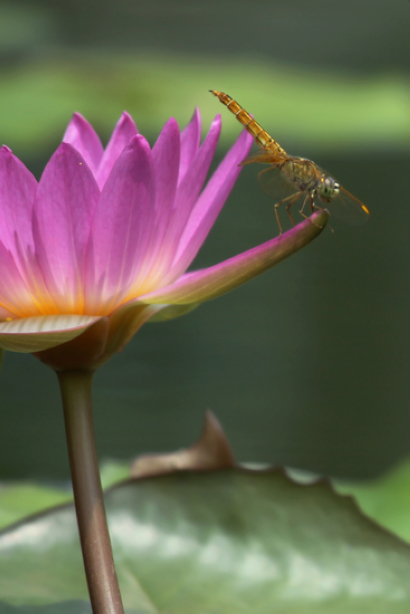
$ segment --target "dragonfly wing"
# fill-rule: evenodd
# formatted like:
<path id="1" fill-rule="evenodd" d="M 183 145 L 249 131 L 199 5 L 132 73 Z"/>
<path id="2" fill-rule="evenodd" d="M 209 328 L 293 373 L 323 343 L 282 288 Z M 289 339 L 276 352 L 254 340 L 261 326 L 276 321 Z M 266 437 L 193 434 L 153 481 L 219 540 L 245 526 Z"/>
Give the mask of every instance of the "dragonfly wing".
<path id="1" fill-rule="evenodd" d="M 272 165 L 271 167 L 262 171 L 258 175 L 258 181 L 263 191 L 268 195 L 274 198 L 278 201 L 295 192 L 295 186 L 288 181 L 280 169 Z"/>
<path id="2" fill-rule="evenodd" d="M 260 150 L 251 154 L 244 159 L 240 164 L 240 166 L 256 162 L 264 164 L 275 164 L 281 162 L 285 159 L 284 157 L 269 151 L 265 150 Z"/>
<path id="3" fill-rule="evenodd" d="M 369 218 L 369 211 L 365 205 L 358 199 L 343 188 L 341 186 L 339 195 L 332 200 L 331 203 L 324 205 L 329 211 L 331 215 L 339 219 L 349 225 L 356 226 L 360 226 L 366 223 Z"/>

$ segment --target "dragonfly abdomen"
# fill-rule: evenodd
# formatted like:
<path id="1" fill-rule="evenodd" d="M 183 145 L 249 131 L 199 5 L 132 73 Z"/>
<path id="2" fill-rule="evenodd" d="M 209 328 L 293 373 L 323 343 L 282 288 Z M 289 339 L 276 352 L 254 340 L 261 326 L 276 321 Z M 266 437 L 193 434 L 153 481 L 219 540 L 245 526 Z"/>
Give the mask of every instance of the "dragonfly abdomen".
<path id="1" fill-rule="evenodd" d="M 257 143 L 261 148 L 274 153 L 282 153 L 285 157 L 286 153 L 272 137 L 263 129 L 261 125 L 256 122 L 248 112 L 244 109 L 233 99 L 227 94 L 214 90 L 210 90 L 236 117 L 238 120 L 255 139 Z"/>

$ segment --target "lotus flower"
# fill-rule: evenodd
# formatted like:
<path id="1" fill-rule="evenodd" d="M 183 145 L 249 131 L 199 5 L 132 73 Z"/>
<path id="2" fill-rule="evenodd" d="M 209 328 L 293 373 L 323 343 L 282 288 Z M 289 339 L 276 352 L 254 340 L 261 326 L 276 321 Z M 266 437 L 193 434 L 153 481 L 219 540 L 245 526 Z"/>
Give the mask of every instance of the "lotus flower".
<path id="1" fill-rule="evenodd" d="M 319 227 L 307 221 L 280 237 L 213 267 L 199 271 L 186 273 L 216 219 L 240 172 L 239 164 L 249 152 L 253 140 L 244 130 L 203 189 L 216 148 L 220 131 L 220 117 L 215 118 L 205 139 L 200 146 L 200 116 L 197 111 L 189 124 L 181 133 L 175 119 L 168 120 L 152 150 L 127 113 L 122 115 L 105 150 L 91 125 L 80 114 L 75 114 L 67 129 L 62 143 L 49 161 L 39 183 L 5 145 L 0 149 L 0 347 L 20 352 L 31 352 L 56 369 L 83 368 L 95 369 L 123 346 L 148 319 L 164 319 L 181 315 L 204 301 L 224 293 L 265 270 L 309 241 L 321 231 Z M 326 223 L 327 215 L 319 212 L 321 226 Z"/>

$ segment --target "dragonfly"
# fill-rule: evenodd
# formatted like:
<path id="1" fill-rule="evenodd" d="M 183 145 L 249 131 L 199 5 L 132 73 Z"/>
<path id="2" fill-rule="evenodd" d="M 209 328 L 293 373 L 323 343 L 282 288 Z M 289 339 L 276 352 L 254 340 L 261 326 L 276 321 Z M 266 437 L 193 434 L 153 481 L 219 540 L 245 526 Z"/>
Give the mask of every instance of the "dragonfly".
<path id="1" fill-rule="evenodd" d="M 283 231 L 278 209 L 286 203 L 285 208 L 294 227 L 295 222 L 290 208 L 299 200 L 304 199 L 299 213 L 306 219 L 305 208 L 308 202 L 312 213 L 321 208 L 315 202 L 318 198 L 329 207 L 330 213 L 345 222 L 352 225 L 361 225 L 369 219 L 369 210 L 363 203 L 344 188 L 329 174 L 312 161 L 308 159 L 290 155 L 256 122 L 252 116 L 233 99 L 225 93 L 214 90 L 208 90 L 214 95 L 235 115 L 237 119 L 254 138 L 261 151 L 251 154 L 241 162 L 241 165 L 257 162 L 270 166 L 258 174 L 258 180 L 264 192 L 271 196 L 275 197 L 280 193 L 291 193 L 275 204 L 275 214 L 281 235 Z"/>

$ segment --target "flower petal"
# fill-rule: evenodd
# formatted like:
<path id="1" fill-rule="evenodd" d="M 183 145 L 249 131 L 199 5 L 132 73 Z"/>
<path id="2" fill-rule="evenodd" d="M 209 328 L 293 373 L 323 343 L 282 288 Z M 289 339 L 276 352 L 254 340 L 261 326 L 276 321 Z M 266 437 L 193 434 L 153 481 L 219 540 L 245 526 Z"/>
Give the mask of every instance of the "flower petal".
<path id="1" fill-rule="evenodd" d="M 180 134 L 178 125 L 175 119 L 171 118 L 165 125 L 161 132 L 159 137 L 152 150 L 152 157 L 155 176 L 155 215 L 152 242 L 147 252 L 141 273 L 159 280 L 169 267 L 175 250 L 175 238 L 166 234 L 171 216 L 175 214 L 174 207 L 178 178 L 180 156 Z"/>
<path id="2" fill-rule="evenodd" d="M 61 313 L 83 313 L 84 258 L 95 207 L 100 193 L 92 173 L 79 153 L 69 143 L 62 143 L 48 163 L 40 180 L 34 210 L 33 228 L 38 259 L 50 292 L 53 296 Z"/>
<path id="3" fill-rule="evenodd" d="M 207 185 L 197 201 L 182 235 L 172 267 L 169 272 L 169 277 L 174 279 L 188 268 L 206 238 L 232 189 L 242 168 L 239 164 L 247 155 L 253 143 L 253 138 L 244 130 L 211 177 Z"/>
<path id="4" fill-rule="evenodd" d="M 37 186 L 37 181 L 20 160 L 14 156 L 8 147 L 4 146 L 0 148 L 0 200 L 1 212 L 0 239 L 7 250 L 9 250 L 16 262 L 19 262 L 19 251 L 16 243 L 17 239 L 25 253 L 27 246 L 34 247 L 31 225 L 32 212 Z"/>
<path id="5" fill-rule="evenodd" d="M 89 237 L 91 224 L 95 207 L 100 193 L 92 173 L 79 153 L 69 144 L 63 143 L 57 150 L 48 164 L 39 183 L 35 205 L 33 225 L 35 236 L 36 252 L 48 287 L 61 313 L 81 313 L 83 309 L 83 288 L 85 252 Z"/>
<path id="6" fill-rule="evenodd" d="M 106 313 L 110 311 L 107 303 L 112 302 L 112 309 L 127 296 L 137 277 L 143 258 L 152 239 L 154 212 L 155 190 L 150 147 L 142 135 L 136 135 L 124 150 L 115 164 L 102 192 L 95 212 L 87 261 L 86 284 L 86 308 L 88 313 L 102 313 L 101 308 Z"/>
<path id="7" fill-rule="evenodd" d="M 63 138 L 63 142 L 71 144 L 81 155 L 93 173 L 97 171 L 103 155 L 103 148 L 100 139 L 90 124 L 85 119 L 80 113 L 75 113 L 67 128 Z"/>
<path id="8" fill-rule="evenodd" d="M 101 190 L 110 173 L 114 164 L 123 150 L 130 142 L 133 136 L 135 136 L 138 132 L 137 128 L 129 113 L 123 112 L 113 132 L 110 140 L 104 152 L 96 174 L 96 180 Z"/>
<path id="9" fill-rule="evenodd" d="M 163 128 L 152 150 L 152 159 L 155 172 L 156 194 L 156 203 L 157 215 L 159 218 L 168 217 L 174 201 L 178 178 L 178 174 L 180 163 L 180 134 L 178 124 L 174 118 L 170 118 Z"/>
<path id="10" fill-rule="evenodd" d="M 41 311 L 36 303 L 36 298 L 30 290 L 29 284 L 32 280 L 26 278 L 19 270 L 12 254 L 0 240 L 0 315 L 1 319 L 7 319 L 24 318 L 36 314 L 41 315 Z M 36 284 L 35 279 L 32 284 Z"/>
<path id="11" fill-rule="evenodd" d="M 194 206 L 204 183 L 212 160 L 214 156 L 220 133 L 221 127 L 220 115 L 217 115 L 212 123 L 209 131 L 206 137 L 180 183 L 179 183 L 175 199 L 176 205 L 167 230 L 167 235 L 172 245 L 173 258 L 177 250 L 179 241 Z"/>
<path id="12" fill-rule="evenodd" d="M 188 168 L 195 157 L 198 151 L 200 141 L 201 125 L 201 120 L 199 110 L 197 107 L 190 122 L 182 132 L 180 136 L 181 144 L 179 178 L 178 183 L 182 180 Z"/>
<path id="13" fill-rule="evenodd" d="M 97 316 L 73 315 L 53 315 L 51 316 L 38 316 L 26 318 L 0 323 L 0 347 L 9 350 L 19 352 L 28 353 L 41 351 L 61 344 L 71 340 L 79 335 L 101 318 Z"/>
<path id="14" fill-rule="evenodd" d="M 26 317 L 50 312 L 45 307 L 53 303 L 45 286 L 35 253 L 35 249 L 32 225 L 33 210 L 37 187 L 37 181 L 21 162 L 14 156 L 9 148 L 3 146 L 0 150 L 0 203 L 2 214 L 2 221 L 0 228 L 0 307 L 1 317 Z"/>
<path id="15" fill-rule="evenodd" d="M 329 218 L 329 213 L 323 209 L 280 236 L 214 266 L 184 275 L 174 284 L 140 297 L 137 301 L 147 304 L 177 304 L 182 305 L 207 301 L 222 295 L 265 271 L 302 248 L 322 232 Z"/>

